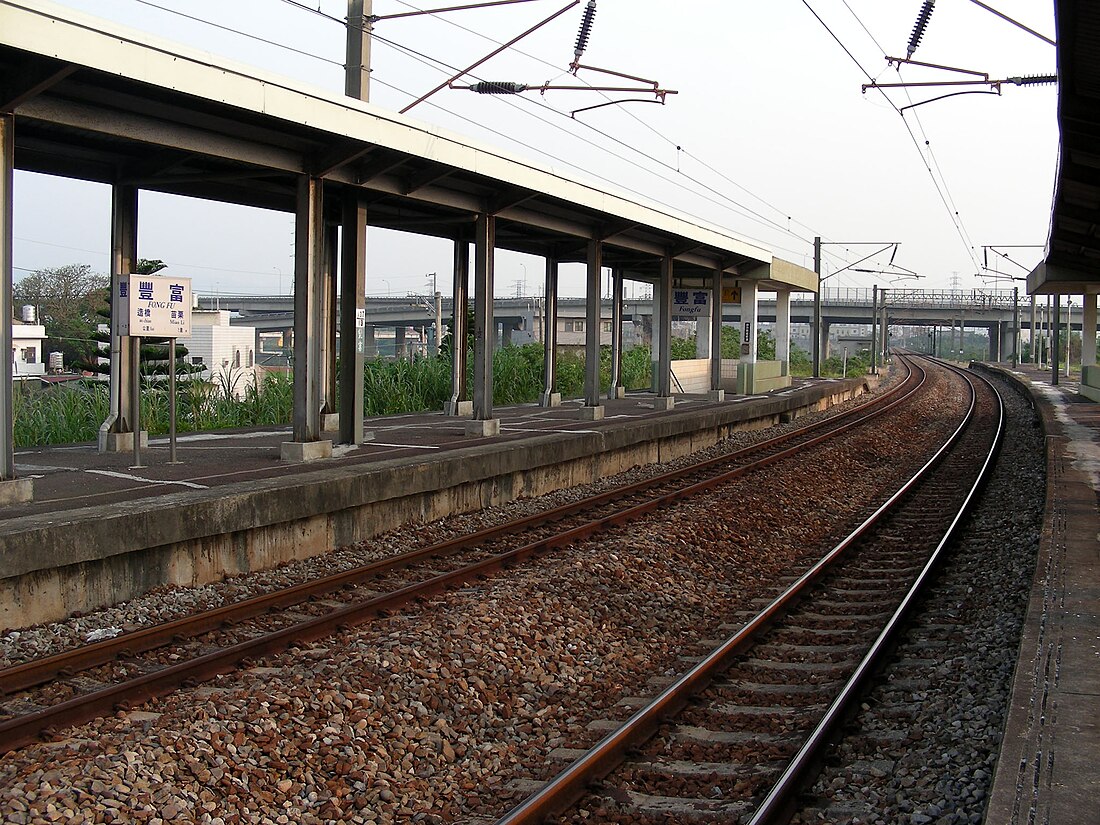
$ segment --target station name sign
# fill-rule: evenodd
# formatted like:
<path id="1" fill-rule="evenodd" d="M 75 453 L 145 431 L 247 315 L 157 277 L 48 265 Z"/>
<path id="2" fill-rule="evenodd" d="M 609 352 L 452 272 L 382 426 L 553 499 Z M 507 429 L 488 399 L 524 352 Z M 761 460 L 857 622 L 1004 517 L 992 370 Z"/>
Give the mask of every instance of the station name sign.
<path id="1" fill-rule="evenodd" d="M 120 334 L 126 336 L 177 338 L 190 336 L 192 299 L 190 278 L 169 277 L 132 274 L 120 276 L 117 281 L 115 300 L 119 302 Z"/>
<path id="2" fill-rule="evenodd" d="M 698 289 L 674 289 L 672 295 L 672 318 L 676 320 L 693 320 L 710 318 L 710 291 Z"/>

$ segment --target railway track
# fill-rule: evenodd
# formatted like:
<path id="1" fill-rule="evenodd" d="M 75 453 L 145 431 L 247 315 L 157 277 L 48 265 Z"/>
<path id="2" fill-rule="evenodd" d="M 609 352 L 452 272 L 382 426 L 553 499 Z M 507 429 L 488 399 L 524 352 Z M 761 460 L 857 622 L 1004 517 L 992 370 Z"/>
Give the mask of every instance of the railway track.
<path id="1" fill-rule="evenodd" d="M 579 755 L 567 750 L 559 755 L 574 759 L 563 771 L 498 821 L 498 825 L 577 821 L 639 824 L 693 821 L 741 822 L 762 825 L 786 821 L 795 809 L 798 791 L 812 778 L 831 738 L 862 694 L 937 565 L 991 467 L 1005 423 L 1000 396 L 984 379 L 955 370 L 970 386 L 971 402 L 965 419 L 932 460 L 885 501 L 867 520 L 757 613 L 730 627 L 732 635 L 718 643 L 699 642 L 702 654 L 654 699 L 625 699 L 620 706 L 628 718 L 605 720 L 594 726 L 606 735 L 593 747 Z"/>
<path id="2" fill-rule="evenodd" d="M 790 456 L 865 423 L 914 397 L 924 380 L 924 370 L 914 367 L 896 389 L 866 406 L 733 453 L 537 515 L 379 561 L 348 571 L 0 671 L 0 691 L 9 697 L 4 720 L 0 722 L 0 751 L 17 748 L 63 728 L 230 670 L 248 661 L 327 636 L 338 630 L 497 571 L 529 557 L 581 539 Z"/>

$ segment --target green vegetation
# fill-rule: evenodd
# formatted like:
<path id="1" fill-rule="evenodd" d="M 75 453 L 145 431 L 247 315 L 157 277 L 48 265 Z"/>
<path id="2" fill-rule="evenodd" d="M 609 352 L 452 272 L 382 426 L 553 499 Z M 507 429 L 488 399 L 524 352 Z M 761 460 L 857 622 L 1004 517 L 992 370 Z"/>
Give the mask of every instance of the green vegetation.
<path id="1" fill-rule="evenodd" d="M 259 388 L 249 386 L 241 399 L 234 398 L 232 376 L 214 384 L 181 375 L 177 401 L 179 432 L 281 425 L 290 422 L 293 410 L 293 383 L 290 375 L 267 374 Z M 16 385 L 14 394 L 15 442 L 19 447 L 92 441 L 109 410 L 107 383 L 90 381 L 44 387 Z M 364 414 L 372 416 L 441 409 L 450 396 L 451 358 L 445 353 L 441 357 L 368 361 L 364 370 Z M 539 343 L 501 349 L 494 354 L 494 405 L 528 403 L 537 400 L 542 389 L 543 349 Z M 146 379 L 141 401 L 143 428 L 154 435 L 167 433 L 169 401 L 164 379 Z M 646 389 L 652 385 L 651 350 L 647 347 L 636 347 L 622 354 L 622 380 L 627 389 Z M 582 396 L 585 368 L 583 354 L 563 351 L 558 357 L 556 390 L 566 398 Z M 722 356 L 734 358 L 739 351 L 738 329 L 722 330 Z M 672 339 L 673 360 L 695 358 L 695 340 Z M 604 391 L 610 386 L 610 347 L 601 347 L 600 384 Z M 758 342 L 761 359 L 774 358 L 775 341 L 770 334 L 762 333 Z M 799 374 L 810 374 L 809 358 L 792 347 L 792 368 Z M 825 361 L 823 374 L 839 375 L 842 367 L 838 357 Z M 849 375 L 867 370 L 866 359 L 849 358 Z M 469 359 L 468 386 L 473 384 L 471 351 Z"/>

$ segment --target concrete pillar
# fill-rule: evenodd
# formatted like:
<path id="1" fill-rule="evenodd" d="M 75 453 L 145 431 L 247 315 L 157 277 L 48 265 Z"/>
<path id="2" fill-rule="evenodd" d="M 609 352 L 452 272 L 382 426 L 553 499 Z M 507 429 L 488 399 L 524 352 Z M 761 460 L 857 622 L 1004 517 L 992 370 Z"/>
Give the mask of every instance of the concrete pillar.
<path id="1" fill-rule="evenodd" d="M 340 280 L 340 357 L 339 430 L 341 443 L 358 445 L 363 442 L 364 394 L 364 361 L 366 354 L 365 296 L 366 278 L 366 202 L 357 192 L 349 188 L 344 191 L 342 207 L 342 234 Z"/>
<path id="2" fill-rule="evenodd" d="M 751 396 L 755 391 L 755 367 L 757 360 L 757 341 L 758 325 L 757 286 L 755 281 L 743 280 L 741 284 L 741 340 L 737 382 L 738 393 Z"/>
<path id="3" fill-rule="evenodd" d="M 559 406 L 562 399 L 556 388 L 557 325 L 558 321 L 557 311 L 559 263 L 555 258 L 547 257 L 545 261 L 545 270 L 543 320 L 544 369 L 543 382 L 543 391 L 540 397 L 540 405 L 547 408 Z"/>
<path id="4" fill-rule="evenodd" d="M 322 273 L 325 263 L 325 233 L 323 203 L 323 180 L 309 176 L 301 176 L 298 181 L 295 226 L 295 263 L 294 394 L 293 441 L 281 444 L 281 456 L 284 461 L 305 461 L 332 456 L 332 441 L 321 439 L 322 388 L 322 339 L 325 333 L 322 323 L 322 305 L 325 299 Z"/>
<path id="5" fill-rule="evenodd" d="M 597 420 L 603 417 L 605 408 L 600 404 L 600 346 L 602 253 L 602 243 L 597 240 L 589 240 L 587 244 L 585 355 L 584 405 L 581 411 L 581 417 L 590 420 Z"/>
<path id="6" fill-rule="evenodd" d="M 474 374 L 473 420 L 467 423 L 467 434 L 477 436 L 495 435 L 499 433 L 500 420 L 493 417 L 493 361 L 495 329 L 493 310 L 495 239 L 495 216 L 482 213 L 477 216 L 475 232 L 474 311 L 475 351 Z"/>
<path id="7" fill-rule="evenodd" d="M 337 326 L 338 316 L 337 293 L 337 262 L 339 251 L 338 226 L 334 224 L 324 226 L 324 262 L 322 270 L 321 307 L 322 355 L 321 359 L 322 379 L 322 431 L 334 431 L 340 429 L 337 411 Z"/>
<path id="8" fill-rule="evenodd" d="M 17 479 L 14 457 L 13 415 L 13 366 L 11 354 L 13 347 L 13 268 L 14 160 L 15 120 L 13 114 L 0 112 L 0 328 L 0 424 L 0 504 L 8 504 L 31 500 L 33 490 L 31 479 Z"/>
<path id="9" fill-rule="evenodd" d="M 791 294 L 789 290 L 781 290 L 776 292 L 776 324 L 775 328 L 776 350 L 776 359 L 780 362 L 783 375 L 790 375 L 789 365 L 790 357 L 790 306 Z"/>
<path id="10" fill-rule="evenodd" d="M 1051 334 L 1050 360 L 1052 368 L 1052 385 L 1058 386 L 1059 382 L 1060 360 L 1060 331 L 1060 294 L 1052 295 L 1053 307 L 1050 326 Z"/>
<path id="11" fill-rule="evenodd" d="M 1097 295 L 1085 293 L 1083 298 L 1082 345 L 1082 366 L 1096 366 L 1097 312 Z"/>
<path id="12" fill-rule="evenodd" d="M 397 326 L 394 331 L 394 355 L 396 360 L 406 359 L 408 355 L 408 350 L 406 338 L 406 327 L 402 326 Z"/>
<path id="13" fill-rule="evenodd" d="M 1036 296 L 1030 295 L 1030 316 L 1029 363 L 1035 365 L 1038 361 L 1037 315 L 1036 300 Z"/>
<path id="14" fill-rule="evenodd" d="M 654 325 L 655 351 L 657 355 L 657 362 L 655 368 L 655 385 L 656 391 L 655 410 L 670 410 L 675 404 L 671 394 L 671 351 L 670 347 L 673 280 L 673 259 L 666 255 L 661 260 L 659 281 L 655 290 L 654 315 Z"/>
<path id="15" fill-rule="evenodd" d="M 832 323 L 826 319 L 822 318 L 821 324 L 822 334 L 823 335 L 821 352 L 822 354 L 822 360 L 829 358 L 831 354 L 830 331 Z"/>
<path id="16" fill-rule="evenodd" d="M 513 334 L 514 328 L 510 322 L 501 322 L 500 326 L 501 330 L 501 346 L 512 346 L 513 340 Z"/>
<path id="17" fill-rule="evenodd" d="M 474 403 L 470 400 L 467 384 L 467 356 L 469 285 L 469 243 L 464 240 L 456 239 L 454 245 L 454 258 L 452 302 L 452 332 L 451 349 L 452 359 L 451 398 L 445 405 L 444 413 L 454 416 L 467 416 L 472 414 Z"/>
<path id="18" fill-rule="evenodd" d="M 116 185 L 112 188 L 111 259 L 111 287 L 112 295 L 110 324 L 111 328 L 109 393 L 110 397 L 110 411 L 108 417 L 100 426 L 98 436 L 98 452 L 103 453 L 130 451 L 133 445 L 133 418 L 134 400 L 139 391 L 134 384 L 135 373 L 134 360 L 138 353 L 138 340 L 118 334 L 124 320 L 119 298 L 121 291 L 119 275 L 130 275 L 136 266 L 137 254 L 138 193 L 136 187 Z"/>
<path id="19" fill-rule="evenodd" d="M 724 390 L 722 386 L 722 363 L 721 340 L 723 305 L 722 299 L 723 279 L 723 270 L 717 266 L 711 273 L 711 311 L 709 323 L 710 391 L 707 399 L 717 402 L 724 401 Z"/>
<path id="20" fill-rule="evenodd" d="M 611 370 L 608 395 L 609 399 L 623 398 L 625 394 L 625 388 L 623 384 L 621 367 L 622 363 L 623 343 L 622 337 L 624 276 L 622 268 L 614 268 L 612 272 L 612 323 L 611 346 Z"/>

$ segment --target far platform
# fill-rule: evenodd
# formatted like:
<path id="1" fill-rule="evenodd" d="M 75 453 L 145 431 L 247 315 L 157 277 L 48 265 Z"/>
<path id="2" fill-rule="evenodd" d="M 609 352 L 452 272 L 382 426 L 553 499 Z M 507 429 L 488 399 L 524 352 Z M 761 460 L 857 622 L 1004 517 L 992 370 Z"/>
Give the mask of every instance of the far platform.
<path id="1" fill-rule="evenodd" d="M 532 404 L 495 409 L 500 435 L 469 436 L 470 419 L 434 412 L 367 419 L 364 444 L 334 447 L 333 457 L 304 463 L 281 462 L 280 446 L 291 439 L 289 427 L 180 435 L 176 464 L 168 464 L 168 439 L 153 436 L 135 468 L 132 453 L 99 454 L 94 443 L 21 450 L 15 455 L 19 477 L 33 479 L 34 499 L 0 506 L 0 628 L 37 623 L 124 600 L 164 584 L 194 585 L 327 552 L 411 521 L 427 521 L 587 483 L 636 466 L 668 461 L 717 443 L 736 430 L 763 427 L 851 399 L 877 383 L 877 376 L 838 380 L 805 380 L 771 393 L 712 401 L 705 396 L 677 395 L 672 410 L 657 409 L 661 400 L 651 393 L 629 393 L 625 398 L 602 400 L 604 417 L 591 421 L 577 399 L 549 409 Z"/>

